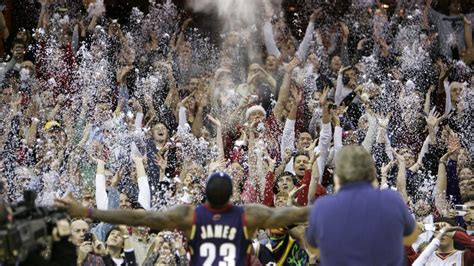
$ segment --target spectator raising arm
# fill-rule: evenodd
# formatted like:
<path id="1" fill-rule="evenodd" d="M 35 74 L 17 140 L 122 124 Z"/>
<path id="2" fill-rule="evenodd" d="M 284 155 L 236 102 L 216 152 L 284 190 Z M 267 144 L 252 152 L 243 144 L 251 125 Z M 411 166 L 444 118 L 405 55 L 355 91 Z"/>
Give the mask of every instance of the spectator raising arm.
<path id="1" fill-rule="evenodd" d="M 464 51 L 461 52 L 461 58 L 467 66 L 474 62 L 474 48 L 473 44 L 472 31 L 471 22 L 465 15 L 463 19 L 464 21 L 464 35 L 465 47 Z"/>
<path id="2" fill-rule="evenodd" d="M 329 151 L 330 143 L 332 138 L 331 115 L 329 108 L 329 104 L 327 100 L 328 95 L 329 91 L 329 88 L 325 88 L 320 98 L 320 103 L 322 110 L 322 117 L 320 134 L 318 146 L 315 148 L 315 152 L 317 152 L 318 156 L 316 160 L 318 164 L 319 176 L 322 178 L 325 167 L 326 167 L 327 159 L 329 155 Z M 319 182 L 322 181 L 320 177 Z"/>
<path id="3" fill-rule="evenodd" d="M 398 163 L 397 184 L 397 189 L 401 195 L 405 203 L 409 202 L 408 196 L 406 188 L 406 163 L 405 158 L 401 155 L 394 151 L 393 151 Z"/>
<path id="4" fill-rule="evenodd" d="M 449 157 L 457 151 L 460 148 L 458 147 L 449 151 L 441 157 L 439 161 L 438 170 L 438 174 L 436 182 L 435 193 L 435 205 L 438 211 L 444 216 L 448 215 L 450 209 L 450 205 L 446 198 L 447 182 L 447 175 L 446 166 L 448 162 Z"/>
<path id="5" fill-rule="evenodd" d="M 216 142 L 218 149 L 219 155 L 219 159 L 224 159 L 224 146 L 222 134 L 222 126 L 220 120 L 217 119 L 211 116 L 212 115 L 207 115 L 207 118 L 213 123 L 216 128 Z"/>
<path id="6" fill-rule="evenodd" d="M 3 14 L 3 10 L 1 10 L 0 13 L 0 31 L 2 35 L 4 40 L 6 40 L 9 36 L 9 31 Z"/>
<path id="7" fill-rule="evenodd" d="M 105 171 L 105 163 L 103 160 L 99 159 L 94 159 L 97 165 L 96 176 L 96 190 L 95 188 L 96 202 L 97 208 L 101 210 L 107 210 L 108 208 L 108 200 L 106 188 Z"/>
<path id="8" fill-rule="evenodd" d="M 316 198 L 315 198 L 317 190 L 318 184 L 322 183 L 321 182 L 320 179 L 318 166 L 317 159 L 319 156 L 319 154 L 314 154 L 311 158 L 310 162 L 312 162 L 311 179 L 309 186 L 308 197 L 308 203 L 312 205 Z"/>
<path id="9" fill-rule="evenodd" d="M 137 173 L 137 181 L 139 189 L 138 200 L 140 204 L 145 210 L 149 210 L 151 206 L 151 200 L 150 189 L 147 175 L 145 171 L 144 163 L 143 162 L 144 158 L 134 155 L 136 156 L 132 156 L 132 160 L 134 161 Z M 160 169 L 160 173 L 165 171 Z"/>

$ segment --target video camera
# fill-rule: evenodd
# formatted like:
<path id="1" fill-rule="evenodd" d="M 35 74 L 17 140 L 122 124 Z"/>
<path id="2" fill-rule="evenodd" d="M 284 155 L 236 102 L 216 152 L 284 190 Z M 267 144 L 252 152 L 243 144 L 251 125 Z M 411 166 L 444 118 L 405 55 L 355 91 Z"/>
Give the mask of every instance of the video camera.
<path id="1" fill-rule="evenodd" d="M 28 256 L 29 252 L 37 250 L 40 246 L 38 241 L 51 234 L 56 222 L 67 217 L 67 211 L 52 207 L 45 207 L 35 206 L 36 193 L 32 191 L 24 191 L 24 201 L 19 203 L 10 205 L 4 202 L 0 204 L 0 264 L 5 265 L 12 265 L 24 261 Z"/>

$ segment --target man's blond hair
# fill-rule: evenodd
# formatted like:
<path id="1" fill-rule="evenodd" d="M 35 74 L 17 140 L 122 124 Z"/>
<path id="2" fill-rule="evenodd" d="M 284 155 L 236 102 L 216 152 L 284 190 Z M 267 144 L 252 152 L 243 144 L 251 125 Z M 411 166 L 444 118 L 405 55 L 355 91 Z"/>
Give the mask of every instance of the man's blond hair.
<path id="1" fill-rule="evenodd" d="M 338 152 L 335 163 L 335 172 L 339 180 L 341 185 L 354 182 L 362 181 L 366 181 L 371 182 L 375 179 L 376 175 L 375 163 L 372 157 L 369 153 L 364 147 L 357 145 L 346 145 Z"/>

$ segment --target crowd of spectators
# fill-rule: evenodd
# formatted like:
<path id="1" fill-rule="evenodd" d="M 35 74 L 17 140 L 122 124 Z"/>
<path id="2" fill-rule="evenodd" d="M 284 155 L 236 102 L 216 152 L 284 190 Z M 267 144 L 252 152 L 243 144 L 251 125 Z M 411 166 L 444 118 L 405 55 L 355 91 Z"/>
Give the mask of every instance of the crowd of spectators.
<path id="1" fill-rule="evenodd" d="M 201 204 L 207 176 L 218 169 L 232 175 L 234 186 L 233 204 L 262 203 L 272 207 L 289 205 L 304 206 L 338 191 L 332 178 L 336 155 L 343 145 L 360 144 L 372 154 L 377 166 L 377 187 L 398 191 L 424 232 L 415 244 L 406 248 L 407 262 L 420 265 L 434 259 L 433 254 L 453 260 L 452 253 L 470 263 L 474 260 L 474 246 L 468 235 L 474 231 L 474 195 L 473 161 L 474 53 L 472 30 L 474 13 L 461 14 L 461 1 L 450 1 L 448 15 L 431 8 L 431 0 L 398 1 L 394 11 L 378 1 L 355 1 L 343 15 L 334 17 L 331 4 L 311 0 L 307 11 L 290 21 L 281 7 L 272 1 L 260 1 L 255 24 L 247 25 L 237 17 L 215 44 L 193 24 L 192 15 L 170 3 L 152 3 L 147 14 L 134 8 L 126 25 L 106 16 L 103 0 L 92 1 L 66 8 L 52 0 L 40 0 L 41 10 L 36 28 L 10 32 L 0 12 L 0 25 L 8 55 L 0 67 L 1 103 L 0 108 L 0 159 L 1 197 L 8 202 L 20 202 L 25 189 L 37 191 L 39 205 L 52 205 L 54 198 L 71 191 L 84 205 L 104 210 L 118 208 L 162 210 L 177 204 Z M 187 265 L 189 259 L 186 241 L 178 231 L 155 232 L 148 228 L 117 226 L 85 219 L 71 221 L 71 241 L 77 248 L 77 265 Z M 272 262 L 282 265 L 304 265 L 317 262 L 317 255 L 305 250 L 304 224 L 292 227 L 262 231 L 254 237 L 255 265 Z M 451 228 L 457 224 L 468 231 L 444 230 L 438 234 L 440 227 Z M 293 36 L 295 23 L 303 25 L 300 36 Z M 468 206 L 458 211 L 456 205 Z"/>

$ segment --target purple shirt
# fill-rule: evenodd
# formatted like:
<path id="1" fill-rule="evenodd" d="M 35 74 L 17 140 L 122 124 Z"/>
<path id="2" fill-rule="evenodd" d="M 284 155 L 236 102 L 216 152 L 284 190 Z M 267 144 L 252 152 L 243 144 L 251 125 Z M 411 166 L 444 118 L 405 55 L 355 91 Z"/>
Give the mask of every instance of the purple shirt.
<path id="1" fill-rule="evenodd" d="M 342 186 L 339 192 L 333 195 L 320 198 L 315 203 L 310 215 L 306 238 L 310 244 L 320 249 L 321 255 L 320 259 L 321 265 L 349 265 L 353 266 L 362 265 L 366 266 L 371 265 L 405 265 L 405 259 L 403 243 L 403 237 L 412 234 L 416 224 L 398 192 L 390 190 L 381 190 L 373 188 L 369 182 L 357 182 Z"/>

